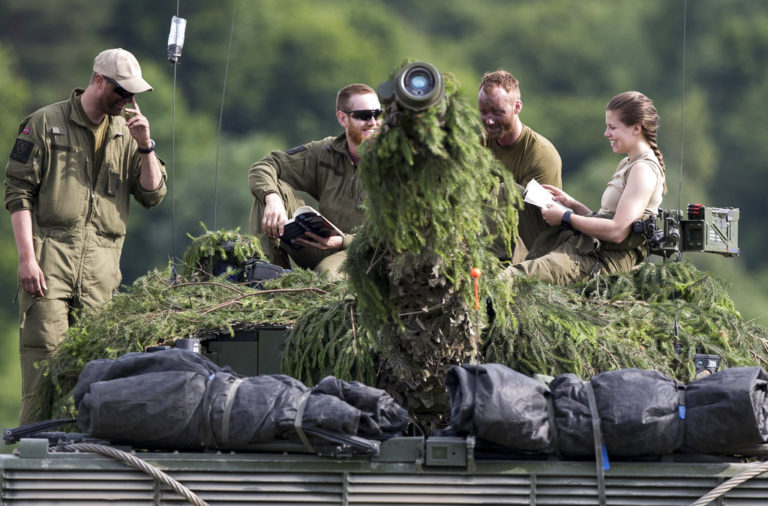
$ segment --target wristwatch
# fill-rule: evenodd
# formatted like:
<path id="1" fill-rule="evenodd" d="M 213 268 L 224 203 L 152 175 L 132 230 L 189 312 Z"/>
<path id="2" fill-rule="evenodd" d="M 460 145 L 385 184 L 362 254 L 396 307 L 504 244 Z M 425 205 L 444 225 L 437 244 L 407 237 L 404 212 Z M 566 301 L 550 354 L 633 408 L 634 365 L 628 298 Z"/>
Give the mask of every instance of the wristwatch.
<path id="1" fill-rule="evenodd" d="M 138 147 L 137 150 L 140 154 L 147 154 L 151 153 L 155 150 L 156 146 L 156 145 L 154 140 L 150 139 L 150 146 L 147 148 Z"/>
<path id="2" fill-rule="evenodd" d="M 561 221 L 561 225 L 569 229 L 573 229 L 571 222 L 571 214 L 574 213 L 570 210 L 567 210 L 562 216 Z"/>

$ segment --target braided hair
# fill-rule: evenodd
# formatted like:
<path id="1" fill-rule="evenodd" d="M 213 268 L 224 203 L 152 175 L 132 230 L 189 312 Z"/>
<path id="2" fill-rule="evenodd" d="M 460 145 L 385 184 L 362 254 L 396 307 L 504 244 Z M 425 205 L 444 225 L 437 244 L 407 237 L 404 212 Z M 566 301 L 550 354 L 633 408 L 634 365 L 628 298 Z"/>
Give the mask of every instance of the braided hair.
<path id="1" fill-rule="evenodd" d="M 659 117 L 652 100 L 640 92 L 634 91 L 628 91 L 612 97 L 605 109 L 618 113 L 619 119 L 623 124 L 628 125 L 639 124 L 645 139 L 653 151 L 661 167 L 663 172 L 665 172 L 665 165 L 662 154 L 658 146 L 657 139 L 657 133 L 659 125 Z M 665 194 L 667 189 L 665 180 L 664 187 Z"/>

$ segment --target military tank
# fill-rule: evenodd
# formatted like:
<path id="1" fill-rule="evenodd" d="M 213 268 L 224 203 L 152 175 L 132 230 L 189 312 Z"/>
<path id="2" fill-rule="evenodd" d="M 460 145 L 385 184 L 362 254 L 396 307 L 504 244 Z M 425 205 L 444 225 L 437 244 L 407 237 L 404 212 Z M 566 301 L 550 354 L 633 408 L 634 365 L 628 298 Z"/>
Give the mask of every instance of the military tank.
<path id="1" fill-rule="evenodd" d="M 409 229 L 385 225 L 403 222 L 380 215 L 361 231 L 350 253 L 350 287 L 315 278 L 301 289 L 292 283 L 308 273 L 273 272 L 273 279 L 237 279 L 246 270 L 241 261 L 229 266 L 224 253 L 200 270 L 213 277 L 193 283 L 175 278 L 175 273 L 154 273 L 134 284 L 135 290 L 151 290 L 162 276 L 161 290 L 173 298 L 162 303 L 185 316 L 194 313 L 193 331 L 176 332 L 143 320 L 120 335 L 132 335 L 132 353 L 148 357 L 179 352 L 205 368 L 200 381 L 219 384 L 220 403 L 202 399 L 191 412 L 210 401 L 211 413 L 261 404 L 239 402 L 234 385 L 250 384 L 249 378 L 267 378 L 296 387 L 302 400 L 288 408 L 293 420 L 282 419 L 281 437 L 231 442 L 228 422 L 217 422 L 213 435 L 198 441 L 183 427 L 176 431 L 184 443 L 177 446 L 136 430 L 130 435 L 91 431 L 52 431 L 72 419 L 5 431 L 5 444 L 19 444 L 15 453 L 0 456 L 3 504 L 165 503 L 186 501 L 195 504 L 646 504 L 747 504 L 768 500 L 768 487 L 763 477 L 765 373 L 737 352 L 762 335 L 725 308 L 715 316 L 705 314 L 701 324 L 690 315 L 680 333 L 662 339 L 640 323 L 653 313 L 632 314 L 655 303 L 668 313 L 670 300 L 692 314 L 706 312 L 695 304 L 712 304 L 719 291 L 692 292 L 710 283 L 681 269 L 649 266 L 634 275 L 637 294 L 621 276 L 577 288 L 521 283 L 514 295 L 495 275 L 494 259 L 484 252 L 483 224 L 489 209 L 476 195 L 492 194 L 502 175 L 470 147 L 478 138 L 450 80 L 425 63 L 407 62 L 378 90 L 387 106 L 387 128 L 379 149 L 393 150 L 385 139 L 396 139 L 401 152 L 387 158 L 371 148 L 365 165 L 380 172 L 360 176 L 379 189 L 386 188 L 381 173 L 393 180 L 391 163 L 404 165 L 399 177 L 424 177 L 427 167 L 445 175 L 445 164 L 472 165 L 472 177 L 451 181 L 436 176 L 413 181 L 409 188 L 425 187 L 468 203 L 469 212 L 458 218 L 432 208 L 432 218 Z M 403 429 L 379 438 L 304 424 L 303 408 L 329 373 L 341 377 L 329 382 L 343 392 L 355 383 L 387 393 L 408 414 Z M 674 428 L 663 437 L 644 439 L 668 444 L 656 453 L 626 447 L 642 434 L 612 434 L 610 427 L 632 427 L 616 405 L 599 406 L 615 388 L 594 389 L 593 379 L 611 371 L 651 371 L 663 385 L 665 408 L 659 419 Z M 710 447 L 695 438 L 681 452 L 696 412 L 688 394 L 706 385 L 716 389 L 738 372 L 744 380 L 737 390 L 749 423 L 718 429 Z M 244 307 L 266 296 L 269 315 L 210 325 L 206 316 L 225 307 Z M 299 291 L 330 297 L 289 310 L 279 299 Z M 64 368 L 52 369 L 63 398 L 81 379 Z M 654 342 L 640 354 L 631 351 L 646 343 L 627 331 L 636 320 Z M 171 382 L 149 382 L 166 400 L 179 390 Z M 579 395 L 562 405 L 553 401 L 554 385 Z M 160 410 L 138 421 L 139 427 L 172 419 Z M 497 223 L 514 223 L 514 206 L 498 210 Z M 64 348 L 63 354 L 101 364 L 105 359 Z M 145 398 L 134 385 L 116 406 Z M 648 292 L 648 280 L 670 285 L 666 291 Z M 221 302 L 213 296 L 214 288 L 237 295 Z M 620 396 L 631 408 L 642 407 L 633 394 Z M 555 421 L 577 419 L 580 431 L 562 431 L 570 425 Z M 93 427 L 102 412 L 95 410 L 81 427 Z M 700 419 L 722 420 L 729 416 L 701 411 Z M 481 285 L 468 276 L 470 267 L 484 273 Z M 568 435 L 580 450 L 561 451 Z M 401 211 L 405 206 L 376 205 L 378 211 Z M 721 349 L 711 344 L 725 334 L 732 337 Z M 622 314 L 623 319 L 599 320 L 608 311 Z M 709 367 L 709 377 L 683 383 Z M 256 294 L 236 283 L 259 283 Z M 658 391 L 628 383 L 638 394 Z M 80 392 L 108 382 L 100 376 Z M 625 340 L 607 338 L 609 332 L 624 333 Z M 324 352 L 327 360 L 319 366 L 312 360 Z M 74 413 L 64 402 L 54 412 Z M 105 313 L 116 312 L 119 294 Z M 212 425 L 207 414 L 196 427 Z M 378 249 L 384 239 L 395 249 Z M 711 365 L 706 357 L 716 357 L 723 362 Z M 454 186 L 436 189 L 436 181 Z M 330 424 L 338 419 L 316 416 Z M 218 234 L 216 244 L 229 244 Z"/>

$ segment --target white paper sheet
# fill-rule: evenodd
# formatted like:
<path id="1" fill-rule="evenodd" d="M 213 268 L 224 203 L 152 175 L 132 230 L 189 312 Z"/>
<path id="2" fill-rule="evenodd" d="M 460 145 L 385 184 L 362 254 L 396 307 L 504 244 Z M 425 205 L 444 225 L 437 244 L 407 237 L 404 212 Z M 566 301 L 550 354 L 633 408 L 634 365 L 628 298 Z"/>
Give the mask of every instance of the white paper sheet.
<path id="1" fill-rule="evenodd" d="M 562 204 L 554 200 L 552 194 L 542 186 L 533 178 L 527 185 L 524 192 L 524 198 L 525 202 L 535 205 L 541 208 L 545 207 L 549 204 L 562 208 L 564 210 L 568 210 L 568 208 Z"/>

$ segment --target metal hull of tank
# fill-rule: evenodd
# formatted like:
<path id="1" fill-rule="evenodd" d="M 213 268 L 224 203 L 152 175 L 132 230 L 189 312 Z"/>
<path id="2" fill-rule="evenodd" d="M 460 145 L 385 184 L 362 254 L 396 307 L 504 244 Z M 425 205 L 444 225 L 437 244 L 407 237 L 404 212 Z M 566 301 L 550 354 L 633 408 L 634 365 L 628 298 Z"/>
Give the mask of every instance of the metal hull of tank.
<path id="1" fill-rule="evenodd" d="M 567 461 L 549 458 L 516 460 L 512 459 L 478 460 L 460 438 L 450 438 L 429 447 L 422 438 L 395 438 L 384 443 L 378 456 L 323 457 L 315 455 L 283 452 L 221 453 L 138 452 L 134 454 L 182 483 L 211 505 L 258 504 L 321 504 L 344 505 L 401 504 L 443 504 L 598 505 L 598 493 L 595 463 Z M 111 458 L 85 453 L 60 453 L 47 450 L 40 439 L 39 445 L 22 445 L 18 455 L 0 455 L 0 471 L 2 475 L 2 505 L 150 504 L 183 504 L 184 499 L 149 476 Z M 613 462 L 605 474 L 606 505 L 688 505 L 725 480 L 750 468 L 750 464 L 727 462 L 673 462 L 658 460 L 651 462 Z M 763 475 L 749 481 L 727 493 L 720 505 L 768 504 L 768 477 Z"/>

